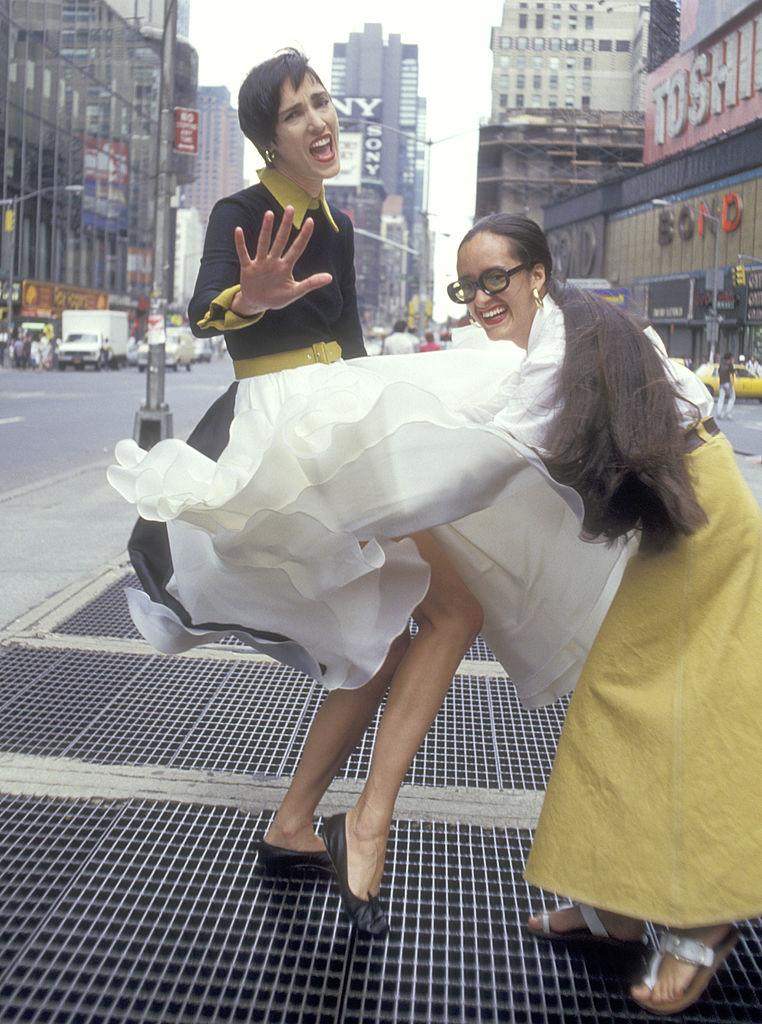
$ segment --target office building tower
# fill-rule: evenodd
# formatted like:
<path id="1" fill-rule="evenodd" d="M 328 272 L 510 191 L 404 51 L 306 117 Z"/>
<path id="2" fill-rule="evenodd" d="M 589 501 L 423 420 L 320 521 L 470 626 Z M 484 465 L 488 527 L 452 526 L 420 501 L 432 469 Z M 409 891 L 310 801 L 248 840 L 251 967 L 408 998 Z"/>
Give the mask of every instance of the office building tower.
<path id="1" fill-rule="evenodd" d="M 334 44 L 331 87 L 339 111 L 343 134 L 356 137 L 361 165 L 360 180 L 353 185 L 345 184 L 334 194 L 350 212 L 361 229 L 381 236 L 382 203 L 386 196 L 399 196 L 408 234 L 412 234 L 421 221 L 424 203 L 425 139 L 425 101 L 418 95 L 418 45 L 403 42 L 400 34 L 391 33 L 385 41 L 381 24 L 366 24 L 362 32 L 351 32 L 347 41 Z M 388 268 L 388 253 L 382 260 L 380 250 L 384 242 L 359 235 L 355 242 L 358 253 L 358 296 L 366 322 L 372 322 L 380 314 L 378 281 L 382 263 Z M 413 255 L 397 272 L 405 279 L 406 300 L 424 288 L 427 275 L 420 259 Z M 408 255 L 397 249 L 399 258 Z M 406 311 L 400 310 L 396 317 L 404 316 Z"/>

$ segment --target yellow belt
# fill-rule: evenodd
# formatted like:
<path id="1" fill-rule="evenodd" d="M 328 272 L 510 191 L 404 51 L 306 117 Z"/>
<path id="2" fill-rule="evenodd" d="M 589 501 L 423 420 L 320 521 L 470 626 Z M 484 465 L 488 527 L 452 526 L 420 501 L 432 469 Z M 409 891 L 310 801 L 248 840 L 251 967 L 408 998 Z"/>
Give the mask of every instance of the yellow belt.
<path id="1" fill-rule="evenodd" d="M 283 352 L 249 358 L 234 360 L 234 373 L 237 380 L 317 363 L 330 364 L 342 358 L 342 351 L 339 344 L 334 340 L 326 342 L 319 342 L 307 347 Z"/>

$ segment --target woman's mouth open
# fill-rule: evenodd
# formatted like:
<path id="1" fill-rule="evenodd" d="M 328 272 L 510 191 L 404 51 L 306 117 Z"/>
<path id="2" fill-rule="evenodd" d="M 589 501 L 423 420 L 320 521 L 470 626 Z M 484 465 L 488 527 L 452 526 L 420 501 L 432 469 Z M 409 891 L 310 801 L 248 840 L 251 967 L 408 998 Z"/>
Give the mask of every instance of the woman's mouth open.
<path id="1" fill-rule="evenodd" d="M 335 147 L 331 133 L 327 133 L 321 136 L 310 145 L 309 150 L 311 156 L 320 162 L 328 163 L 334 159 L 335 155 Z"/>
<path id="2" fill-rule="evenodd" d="M 508 307 L 502 304 L 498 304 L 482 310 L 477 310 L 478 317 L 486 328 L 492 327 L 502 323 L 507 317 L 509 312 Z"/>

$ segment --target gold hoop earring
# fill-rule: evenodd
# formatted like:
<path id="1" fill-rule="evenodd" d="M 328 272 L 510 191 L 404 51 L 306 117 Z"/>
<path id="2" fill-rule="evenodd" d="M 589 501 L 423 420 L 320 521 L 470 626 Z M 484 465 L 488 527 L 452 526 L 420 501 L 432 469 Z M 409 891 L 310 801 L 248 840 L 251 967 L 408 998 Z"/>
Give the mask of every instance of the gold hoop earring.
<path id="1" fill-rule="evenodd" d="M 539 310 L 543 309 L 543 300 L 541 296 L 537 287 L 532 290 L 532 296 L 535 302 L 537 309 Z"/>

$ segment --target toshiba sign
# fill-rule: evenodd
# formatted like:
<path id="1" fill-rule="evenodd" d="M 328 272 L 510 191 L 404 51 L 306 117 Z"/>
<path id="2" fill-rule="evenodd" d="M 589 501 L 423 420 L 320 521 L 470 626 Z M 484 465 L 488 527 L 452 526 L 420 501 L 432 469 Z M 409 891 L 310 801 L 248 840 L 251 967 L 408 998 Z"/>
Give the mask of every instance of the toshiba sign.
<path id="1" fill-rule="evenodd" d="M 708 139 L 762 117 L 762 4 L 754 4 L 752 12 L 735 20 L 696 49 L 677 55 L 651 73 L 648 80 L 644 163 L 651 163 L 694 146 Z"/>

